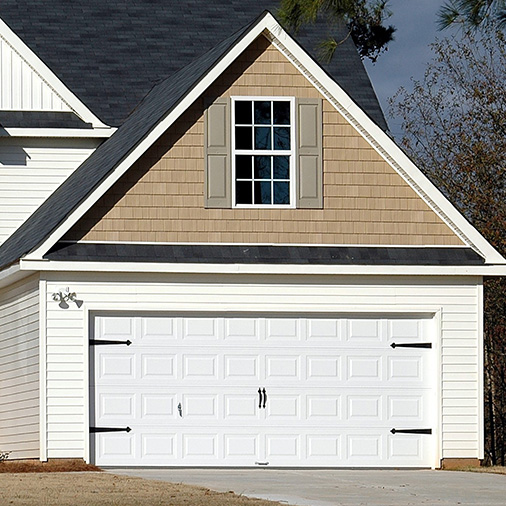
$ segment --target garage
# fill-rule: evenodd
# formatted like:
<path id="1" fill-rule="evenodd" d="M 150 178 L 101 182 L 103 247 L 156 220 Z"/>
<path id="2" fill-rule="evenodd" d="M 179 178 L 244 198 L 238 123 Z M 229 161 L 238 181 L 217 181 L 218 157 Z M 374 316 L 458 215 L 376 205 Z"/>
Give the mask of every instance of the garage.
<path id="1" fill-rule="evenodd" d="M 432 467 L 436 459 L 437 397 L 435 322 L 427 315 L 393 316 L 359 316 L 267 314 L 192 314 L 173 315 L 128 315 L 100 314 L 94 316 L 90 344 L 90 431 L 92 459 L 99 465 L 153 466 L 388 467 Z"/>

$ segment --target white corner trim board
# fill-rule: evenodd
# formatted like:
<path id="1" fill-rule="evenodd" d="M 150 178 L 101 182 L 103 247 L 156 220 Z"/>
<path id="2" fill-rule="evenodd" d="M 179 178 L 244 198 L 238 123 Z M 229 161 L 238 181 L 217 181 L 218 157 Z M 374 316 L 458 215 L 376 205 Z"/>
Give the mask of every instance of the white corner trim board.
<path id="1" fill-rule="evenodd" d="M 386 133 L 381 130 L 353 101 L 335 81 L 330 78 L 308 54 L 288 35 L 270 14 L 266 13 L 243 37 L 194 87 L 172 110 L 87 198 L 40 246 L 25 258 L 40 259 L 97 201 L 146 151 L 228 67 L 259 35 L 265 32 L 270 33 L 270 39 L 277 42 L 278 48 L 284 48 L 285 56 L 319 89 L 391 166 L 397 171 L 456 234 L 469 246 L 485 257 L 487 263 L 506 264 L 506 260 L 493 247 L 456 209 L 442 194 L 421 172 Z"/>

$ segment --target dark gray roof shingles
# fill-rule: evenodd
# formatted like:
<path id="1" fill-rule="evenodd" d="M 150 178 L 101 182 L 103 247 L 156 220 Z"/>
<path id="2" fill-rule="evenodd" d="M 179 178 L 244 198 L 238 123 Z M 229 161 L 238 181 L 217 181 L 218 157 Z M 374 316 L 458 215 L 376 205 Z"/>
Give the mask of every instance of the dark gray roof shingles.
<path id="1" fill-rule="evenodd" d="M 219 42 L 250 22 L 265 10 L 275 13 L 279 6 L 279 0 L 116 0 L 112 3 L 101 0 L 53 0 L 43 3 L 39 0 L 1 0 L 0 5 L 0 17 L 101 120 L 112 126 L 119 126 L 133 109 L 155 84 L 167 78 L 207 52 Z M 351 40 L 347 39 L 337 50 L 332 62 L 322 66 L 382 128 L 387 129 L 384 117 L 364 67 Z M 315 57 L 319 43 L 329 32 L 327 25 L 322 22 L 301 30 L 296 39 Z"/>
<path id="2" fill-rule="evenodd" d="M 0 247 L 0 269 L 9 265 L 44 241 L 49 234 L 103 181 L 128 153 L 132 151 L 138 144 L 172 109 L 213 66 L 250 28 L 250 24 L 216 45 L 208 52 L 166 80 L 154 87 L 119 129 L 90 155 L 57 189 Z"/>
<path id="3" fill-rule="evenodd" d="M 183 245 L 76 243 L 62 243 L 56 245 L 45 257 L 50 260 L 98 262 L 138 262 L 161 263 L 203 263 L 226 264 L 324 265 L 425 265 L 430 266 L 465 265 L 483 265 L 484 259 L 470 248 L 415 247 L 299 246 L 229 245 Z"/>

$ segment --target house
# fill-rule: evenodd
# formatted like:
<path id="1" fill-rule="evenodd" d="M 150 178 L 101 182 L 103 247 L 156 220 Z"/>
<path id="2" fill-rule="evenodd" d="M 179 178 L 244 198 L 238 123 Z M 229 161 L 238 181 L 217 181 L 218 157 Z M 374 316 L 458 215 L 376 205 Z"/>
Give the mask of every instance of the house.
<path id="1" fill-rule="evenodd" d="M 483 277 L 506 274 L 506 261 L 430 182 L 392 140 L 366 73 L 350 41 L 340 47 L 331 65 L 321 66 L 313 52 L 323 31 L 316 27 L 292 39 L 273 16 L 275 2 L 183 1 L 173 7 L 164 2 L 53 2 L 42 11 L 34 1 L 6 1 L 0 7 L 1 74 L 0 79 L 0 228 L 3 234 L 0 249 L 0 450 L 12 451 L 11 458 L 75 458 L 105 466 L 439 467 L 478 462 L 483 456 Z"/>

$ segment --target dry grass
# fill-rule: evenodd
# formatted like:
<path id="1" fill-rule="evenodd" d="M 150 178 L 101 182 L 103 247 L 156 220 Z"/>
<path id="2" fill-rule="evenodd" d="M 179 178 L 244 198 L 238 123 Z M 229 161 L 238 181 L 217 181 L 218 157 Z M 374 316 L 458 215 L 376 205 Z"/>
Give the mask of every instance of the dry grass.
<path id="1" fill-rule="evenodd" d="M 280 506 L 280 503 L 248 498 L 229 493 L 219 493 L 200 487 L 147 480 L 104 473 L 58 473 L 19 474 L 3 474 L 0 479 L 0 501 L 2 505 L 27 506 L 190 506 Z"/>
<path id="2" fill-rule="evenodd" d="M 47 462 L 41 462 L 37 460 L 15 460 L 11 461 L 7 460 L 0 463 L 0 473 L 35 473 L 70 472 L 97 471 L 101 471 L 100 468 L 90 464 L 86 464 L 84 461 L 76 459 L 54 459 Z"/>
<path id="3" fill-rule="evenodd" d="M 455 470 L 461 471 L 481 473 L 499 474 L 506 475 L 506 467 L 504 466 L 493 466 L 487 467 L 483 466 L 485 467 L 466 467 Z"/>

